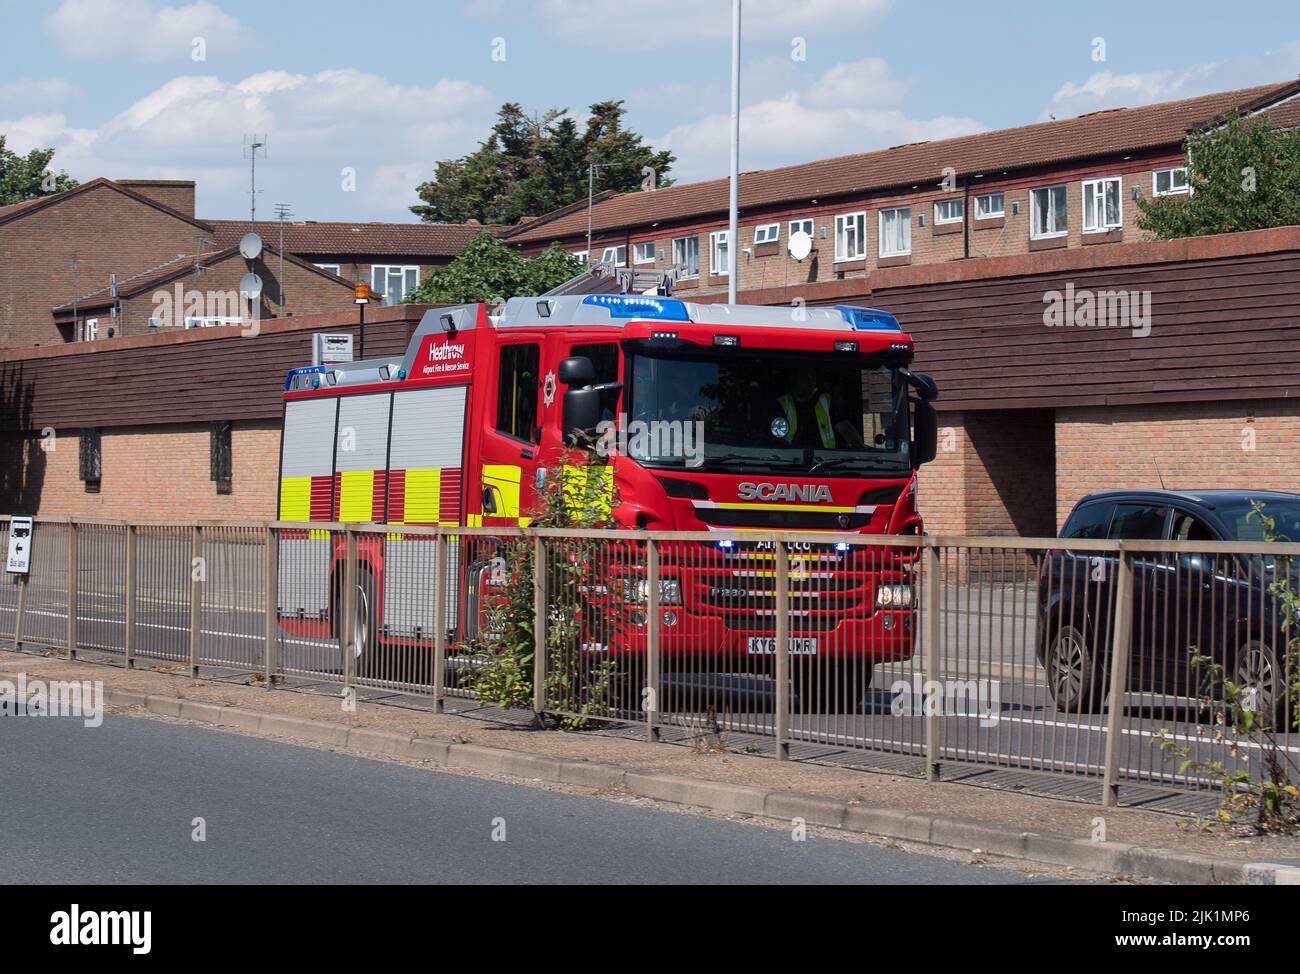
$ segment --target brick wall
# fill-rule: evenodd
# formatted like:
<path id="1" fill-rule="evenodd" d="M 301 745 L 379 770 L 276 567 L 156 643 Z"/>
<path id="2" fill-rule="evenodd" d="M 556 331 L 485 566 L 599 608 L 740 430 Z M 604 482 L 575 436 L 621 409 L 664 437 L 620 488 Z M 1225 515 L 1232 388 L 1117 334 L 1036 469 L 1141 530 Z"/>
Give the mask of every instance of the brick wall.
<path id="1" fill-rule="evenodd" d="M 118 184 L 158 202 L 191 218 L 195 217 L 195 182 L 191 180 L 115 180 Z"/>
<path id="2" fill-rule="evenodd" d="M 1077 407 L 1058 410 L 1056 433 L 1056 520 L 1058 529 L 1075 503 L 1084 495 L 1105 488 L 1166 487 L 1173 489 L 1252 488 L 1300 491 L 1300 402 L 1271 401 L 1258 403 L 1149 405 L 1122 407 Z"/>
<path id="3" fill-rule="evenodd" d="M 0 348 L 61 344 L 66 340 L 53 320 L 52 309 L 74 297 L 70 257 L 78 257 L 76 290 L 83 294 L 108 284 L 113 273 L 121 279 L 184 253 L 197 252 L 204 230 L 102 184 L 0 226 Z"/>
<path id="4" fill-rule="evenodd" d="M 232 431 L 232 493 L 221 496 L 210 478 L 210 437 L 207 423 L 108 429 L 101 433 L 101 490 L 88 494 L 80 478 L 77 430 L 57 431 L 53 438 L 7 436 L 0 440 L 0 461 L 6 467 L 0 491 L 8 513 L 151 520 L 164 519 L 272 519 L 276 513 L 280 431 L 279 421 L 236 421 Z M 53 448 L 42 449 L 42 441 Z"/>

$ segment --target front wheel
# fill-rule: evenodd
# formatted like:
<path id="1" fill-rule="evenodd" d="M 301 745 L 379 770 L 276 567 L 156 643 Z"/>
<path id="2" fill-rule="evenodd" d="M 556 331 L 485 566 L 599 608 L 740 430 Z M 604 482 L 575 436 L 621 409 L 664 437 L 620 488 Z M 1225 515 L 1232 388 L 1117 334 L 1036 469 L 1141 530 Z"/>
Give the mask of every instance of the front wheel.
<path id="1" fill-rule="evenodd" d="M 1240 647 L 1236 654 L 1229 678 L 1239 690 L 1238 703 L 1241 709 L 1254 711 L 1258 725 L 1281 732 L 1289 730 L 1285 725 L 1287 717 L 1283 678 L 1276 656 L 1268 645 L 1258 638 L 1252 638 Z"/>
<path id="2" fill-rule="evenodd" d="M 1049 691 L 1058 709 L 1073 713 L 1098 713 L 1103 709 L 1106 695 L 1100 662 L 1097 654 L 1082 630 L 1068 623 L 1057 629 L 1048 647 L 1044 661 L 1047 672 Z"/>
<path id="3" fill-rule="evenodd" d="M 859 704 L 870 688 L 873 675 L 873 664 L 869 661 L 850 658 L 814 659 L 791 658 L 791 665 L 794 689 L 804 713 L 851 713 L 856 711 Z"/>
<path id="4" fill-rule="evenodd" d="M 376 622 L 373 579 L 368 571 L 362 570 L 358 572 L 355 599 L 355 614 L 352 623 L 353 649 L 356 661 L 356 676 L 361 677 L 372 677 L 378 675 L 379 664 L 378 639 Z"/>

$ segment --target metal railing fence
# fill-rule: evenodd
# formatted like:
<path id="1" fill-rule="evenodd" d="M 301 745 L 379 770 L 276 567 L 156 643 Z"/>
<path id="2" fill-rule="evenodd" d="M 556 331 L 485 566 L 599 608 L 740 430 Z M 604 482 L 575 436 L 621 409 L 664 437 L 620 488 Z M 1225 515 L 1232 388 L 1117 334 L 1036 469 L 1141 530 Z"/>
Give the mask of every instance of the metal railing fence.
<path id="1" fill-rule="evenodd" d="M 0 635 L 12 646 L 99 653 L 198 675 L 204 666 L 245 671 L 269 688 L 292 678 L 426 696 L 440 709 L 452 697 L 531 709 L 574 728 L 631 728 L 647 737 L 815 760 L 870 755 L 869 766 L 936 780 L 981 770 L 1025 772 L 1096 784 L 1108 805 L 1128 786 L 1213 794 L 1233 775 L 1299 778 L 1300 736 L 1295 729 L 1296 639 L 1286 608 L 1300 586 L 1300 544 L 865 536 L 860 534 L 665 532 L 274 522 L 140 522 L 37 518 L 29 576 L 6 575 L 0 598 Z M 7 542 L 8 518 L 0 518 L 0 541 Z"/>

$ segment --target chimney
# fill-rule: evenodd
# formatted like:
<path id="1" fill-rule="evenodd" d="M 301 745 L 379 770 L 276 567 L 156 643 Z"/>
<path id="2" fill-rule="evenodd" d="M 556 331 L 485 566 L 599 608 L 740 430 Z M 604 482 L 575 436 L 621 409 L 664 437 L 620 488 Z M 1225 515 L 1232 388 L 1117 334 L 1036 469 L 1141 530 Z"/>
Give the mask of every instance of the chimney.
<path id="1" fill-rule="evenodd" d="M 192 219 L 195 217 L 195 182 L 191 180 L 169 180 L 121 179 L 116 180 L 117 184 L 135 193 L 153 200 Z"/>

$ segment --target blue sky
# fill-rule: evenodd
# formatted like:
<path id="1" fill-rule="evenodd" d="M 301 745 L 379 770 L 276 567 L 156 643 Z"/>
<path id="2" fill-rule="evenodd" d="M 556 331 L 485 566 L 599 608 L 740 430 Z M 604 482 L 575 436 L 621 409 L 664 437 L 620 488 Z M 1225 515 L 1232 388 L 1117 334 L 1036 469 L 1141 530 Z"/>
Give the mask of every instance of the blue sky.
<path id="1" fill-rule="evenodd" d="M 415 185 L 441 160 L 474 149 L 502 101 L 519 101 L 531 112 L 561 105 L 580 117 L 588 103 L 609 98 L 626 100 L 630 126 L 679 155 L 673 176 L 688 181 L 726 175 L 730 0 L 388 0 L 384 4 L 232 0 L 163 3 L 152 0 L 0 0 L 0 130 L 15 150 L 55 145 L 57 164 L 79 179 L 164 177 L 197 179 L 199 216 L 237 219 L 248 212 L 248 166 L 241 153 L 244 132 L 267 133 L 270 157 L 259 163 L 259 217 L 285 201 L 304 219 L 409 220 Z M 1300 76 L 1300 5 L 1291 2 L 989 2 L 984 4 L 907 0 L 745 0 L 741 168 L 753 169 L 1020 124 L 1109 107 L 1147 103 Z"/>

